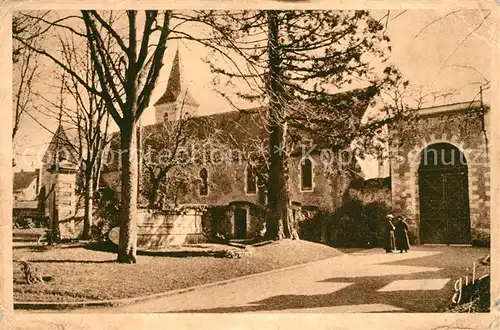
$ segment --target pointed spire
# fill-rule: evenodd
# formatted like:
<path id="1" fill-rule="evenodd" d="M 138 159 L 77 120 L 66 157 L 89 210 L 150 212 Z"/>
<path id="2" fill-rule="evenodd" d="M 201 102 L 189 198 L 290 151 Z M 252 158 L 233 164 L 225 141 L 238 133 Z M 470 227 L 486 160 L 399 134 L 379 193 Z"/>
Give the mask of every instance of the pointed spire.
<path id="1" fill-rule="evenodd" d="M 165 92 L 154 105 L 159 105 L 167 103 L 173 103 L 177 101 L 181 97 L 181 101 L 186 104 L 194 106 L 198 106 L 199 105 L 190 94 L 183 78 L 183 74 L 182 65 L 180 57 L 179 47 L 177 44 L 177 49 L 173 60 L 168 82 L 167 87 Z"/>

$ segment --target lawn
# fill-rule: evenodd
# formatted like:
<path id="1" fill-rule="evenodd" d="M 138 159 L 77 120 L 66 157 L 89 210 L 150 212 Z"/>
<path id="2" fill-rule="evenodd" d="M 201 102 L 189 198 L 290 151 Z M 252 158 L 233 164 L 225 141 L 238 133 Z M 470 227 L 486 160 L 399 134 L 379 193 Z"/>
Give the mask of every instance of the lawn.
<path id="1" fill-rule="evenodd" d="M 137 264 L 119 264 L 115 262 L 116 253 L 91 250 L 79 245 L 62 247 L 40 248 L 14 247 L 14 260 L 24 259 L 32 262 L 43 276 L 54 276 L 54 281 L 30 285 L 26 284 L 19 268 L 15 266 L 14 277 L 14 301 L 19 302 L 39 301 L 44 302 L 105 300 L 137 297 L 214 282 L 323 259 L 344 254 L 340 251 L 324 245 L 303 241 L 285 240 L 253 248 L 250 255 L 237 259 L 226 259 L 210 257 L 189 257 L 139 256 Z"/>

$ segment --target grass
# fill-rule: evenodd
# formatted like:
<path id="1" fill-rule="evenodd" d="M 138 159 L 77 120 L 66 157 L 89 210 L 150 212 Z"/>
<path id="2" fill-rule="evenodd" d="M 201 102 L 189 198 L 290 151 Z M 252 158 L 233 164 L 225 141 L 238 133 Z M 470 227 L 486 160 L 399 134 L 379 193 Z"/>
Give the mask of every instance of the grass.
<path id="1" fill-rule="evenodd" d="M 207 257 L 187 257 L 139 256 L 137 264 L 119 264 L 115 262 L 116 254 L 111 252 L 90 250 L 80 245 L 70 245 L 59 247 L 33 249 L 20 247 L 14 248 L 14 260 L 23 259 L 31 261 L 43 276 L 54 276 L 54 281 L 30 285 L 25 283 L 21 271 L 16 267 L 14 274 L 14 300 L 18 302 L 40 301 L 47 302 L 102 300 L 129 298 L 184 288 L 233 278 L 323 259 L 343 254 L 338 250 L 324 245 L 303 241 L 282 240 L 278 242 L 253 248 L 250 256 L 239 259 L 226 259 Z"/>

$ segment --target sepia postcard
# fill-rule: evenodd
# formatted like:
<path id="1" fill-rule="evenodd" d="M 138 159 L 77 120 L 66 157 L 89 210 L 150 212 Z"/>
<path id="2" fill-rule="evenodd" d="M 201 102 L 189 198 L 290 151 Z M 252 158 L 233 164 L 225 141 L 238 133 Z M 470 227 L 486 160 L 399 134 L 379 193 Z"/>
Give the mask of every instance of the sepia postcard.
<path id="1" fill-rule="evenodd" d="M 494 1 L 307 1 L 89 1 L 6 1 L 0 5 L 1 141 L 0 237 L 2 250 L 0 321 L 3 329 L 79 329 L 206 328 L 229 329 L 293 328 L 330 329 L 499 329 L 498 242 L 498 115 L 499 3 Z"/>

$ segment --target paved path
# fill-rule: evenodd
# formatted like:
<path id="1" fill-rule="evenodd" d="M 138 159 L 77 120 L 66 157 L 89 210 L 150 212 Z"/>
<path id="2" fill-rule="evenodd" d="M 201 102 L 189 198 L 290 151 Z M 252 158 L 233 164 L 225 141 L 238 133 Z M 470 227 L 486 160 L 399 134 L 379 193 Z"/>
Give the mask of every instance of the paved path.
<path id="1" fill-rule="evenodd" d="M 436 294 L 451 280 L 434 275 L 441 268 L 394 265 L 386 265 L 382 263 L 430 256 L 440 252 L 418 251 L 402 254 L 387 254 L 375 249 L 351 254 L 347 254 L 317 262 L 303 267 L 246 278 L 225 284 L 196 290 L 167 297 L 147 301 L 131 305 L 111 308 L 99 308 L 100 313 L 115 312 L 151 313 L 172 312 L 260 312 L 339 312 L 413 312 L 389 303 L 395 299 L 389 299 L 394 292 L 403 292 L 403 296 L 412 291 L 424 291 L 428 294 Z M 408 276 L 416 278 L 404 280 L 397 279 Z M 381 284 L 380 278 L 384 278 L 386 282 Z"/>

